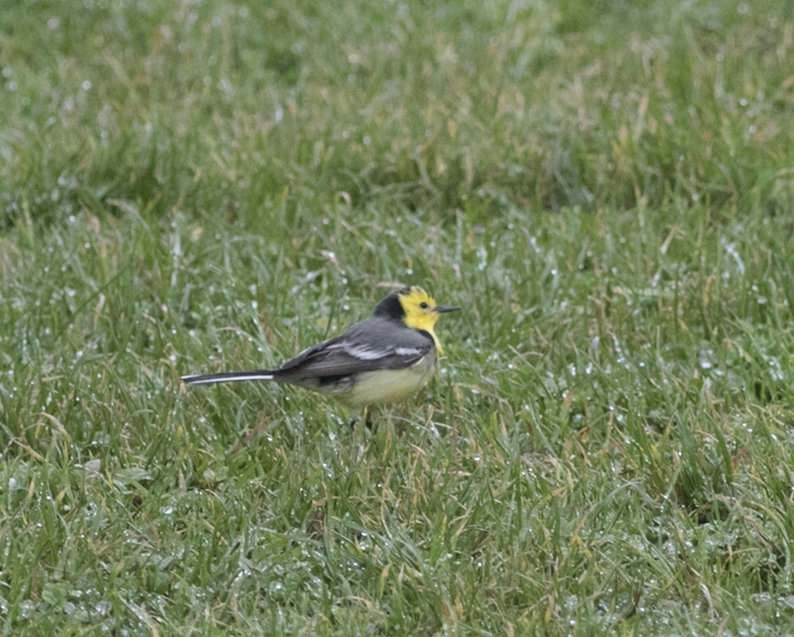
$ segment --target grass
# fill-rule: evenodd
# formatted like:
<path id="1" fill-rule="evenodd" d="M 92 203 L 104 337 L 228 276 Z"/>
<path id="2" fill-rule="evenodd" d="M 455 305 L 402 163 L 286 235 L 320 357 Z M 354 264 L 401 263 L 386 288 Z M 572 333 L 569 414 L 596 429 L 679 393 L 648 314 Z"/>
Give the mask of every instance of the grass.
<path id="1" fill-rule="evenodd" d="M 792 8 L 787 2 L 524 2 L 394 3 L 58 2 L 14 0 L 0 10 L 0 600 L 1 634 L 310 635 L 777 635 L 794 627 L 793 368 L 794 240 Z M 259 385 L 184 389 L 180 373 L 270 366 L 368 314 L 393 281 L 426 285 L 440 302 L 465 307 L 438 324 L 446 355 L 441 374 L 416 401 L 381 413 L 374 431 L 349 429 L 344 410 L 297 389 Z"/>

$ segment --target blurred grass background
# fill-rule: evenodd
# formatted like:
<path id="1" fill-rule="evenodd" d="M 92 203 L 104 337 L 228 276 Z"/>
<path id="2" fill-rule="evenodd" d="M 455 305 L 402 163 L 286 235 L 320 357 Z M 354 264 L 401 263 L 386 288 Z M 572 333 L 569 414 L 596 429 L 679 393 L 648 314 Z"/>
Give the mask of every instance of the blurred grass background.
<path id="1" fill-rule="evenodd" d="M 562 0 L 431 3 L 162 1 L 146 2 L 7 0 L 0 9 L 0 317 L 0 624 L 3 634 L 363 635 L 784 634 L 794 626 L 792 337 L 794 201 L 794 6 L 790 2 Z M 387 413 L 373 432 L 348 429 L 345 411 L 301 390 L 257 385 L 182 390 L 180 373 L 270 366 L 363 317 L 395 282 L 424 284 L 439 302 L 465 306 L 438 326 L 447 356 L 440 376 L 416 401 Z"/>

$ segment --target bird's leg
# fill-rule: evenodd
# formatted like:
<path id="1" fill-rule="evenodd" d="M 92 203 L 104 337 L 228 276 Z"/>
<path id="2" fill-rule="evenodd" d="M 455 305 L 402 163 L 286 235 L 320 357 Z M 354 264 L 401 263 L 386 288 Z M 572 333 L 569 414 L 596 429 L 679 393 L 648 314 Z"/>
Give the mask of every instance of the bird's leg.
<path id="1" fill-rule="evenodd" d="M 360 414 L 361 415 L 355 416 L 351 419 L 350 424 L 351 429 L 357 425 L 359 421 L 363 419 L 365 424 L 368 429 L 372 430 L 372 422 L 371 413 L 365 405 Z"/>

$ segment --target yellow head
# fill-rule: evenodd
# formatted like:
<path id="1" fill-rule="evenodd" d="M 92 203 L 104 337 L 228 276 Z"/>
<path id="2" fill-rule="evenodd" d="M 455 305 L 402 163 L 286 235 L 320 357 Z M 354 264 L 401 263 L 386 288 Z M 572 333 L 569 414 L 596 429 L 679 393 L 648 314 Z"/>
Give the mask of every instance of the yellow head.
<path id="1" fill-rule="evenodd" d="M 423 288 L 416 286 L 410 286 L 393 292 L 376 307 L 375 315 L 401 322 L 411 328 L 424 331 L 430 333 L 440 354 L 442 349 L 433 329 L 439 317 L 443 313 L 459 310 L 461 308 L 449 306 L 439 306 L 427 293 Z"/>

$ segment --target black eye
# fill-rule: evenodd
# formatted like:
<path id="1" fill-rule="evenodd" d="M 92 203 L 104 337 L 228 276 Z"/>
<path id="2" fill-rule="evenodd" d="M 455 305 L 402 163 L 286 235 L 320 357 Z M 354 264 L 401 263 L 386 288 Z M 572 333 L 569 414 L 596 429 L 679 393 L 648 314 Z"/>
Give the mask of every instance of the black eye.
<path id="1" fill-rule="evenodd" d="M 425 302 L 421 302 L 423 303 L 420 303 L 419 307 L 423 309 L 427 309 L 428 308 L 428 304 Z"/>

